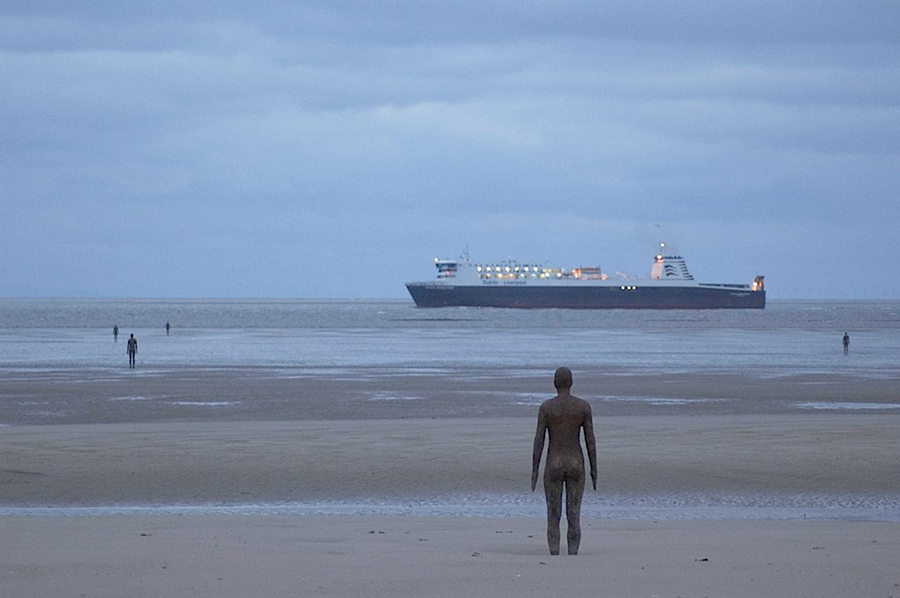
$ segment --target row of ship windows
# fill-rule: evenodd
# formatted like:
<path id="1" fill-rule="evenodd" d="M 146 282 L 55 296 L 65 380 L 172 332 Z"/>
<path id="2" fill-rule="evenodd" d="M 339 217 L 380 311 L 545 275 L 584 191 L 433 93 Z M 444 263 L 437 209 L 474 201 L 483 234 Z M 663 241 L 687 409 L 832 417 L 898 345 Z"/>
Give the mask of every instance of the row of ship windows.
<path id="1" fill-rule="evenodd" d="M 480 266 L 480 265 L 475 267 L 478 273 L 484 272 L 491 273 L 491 272 L 498 273 L 511 273 L 513 272 L 518 273 L 523 272 L 527 273 L 531 272 L 536 273 L 541 273 L 543 269 L 538 266 Z"/>
<path id="2" fill-rule="evenodd" d="M 479 277 L 483 279 L 514 279 L 539 278 L 548 279 L 552 277 L 550 273 L 539 273 L 533 272 L 529 274 L 521 273 L 504 273 L 500 272 L 494 273 L 484 272 L 480 272 Z M 560 272 L 555 275 L 559 278 L 563 277 Z"/>
<path id="3" fill-rule="evenodd" d="M 544 272 L 541 267 L 528 265 L 522 266 L 485 266 L 477 265 L 476 269 L 481 279 L 514 279 L 537 278 L 548 279 L 552 276 L 551 272 Z M 561 273 L 557 271 L 556 276 L 561 277 Z"/>

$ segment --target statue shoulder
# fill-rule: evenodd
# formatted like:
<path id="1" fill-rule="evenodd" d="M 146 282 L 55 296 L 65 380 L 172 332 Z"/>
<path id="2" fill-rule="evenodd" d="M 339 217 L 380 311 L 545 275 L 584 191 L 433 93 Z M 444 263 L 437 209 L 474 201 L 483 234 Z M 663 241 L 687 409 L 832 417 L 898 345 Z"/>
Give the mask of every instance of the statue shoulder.
<path id="1" fill-rule="evenodd" d="M 576 401 L 580 408 L 590 414 L 592 410 L 589 402 L 579 397 L 573 397 Z"/>

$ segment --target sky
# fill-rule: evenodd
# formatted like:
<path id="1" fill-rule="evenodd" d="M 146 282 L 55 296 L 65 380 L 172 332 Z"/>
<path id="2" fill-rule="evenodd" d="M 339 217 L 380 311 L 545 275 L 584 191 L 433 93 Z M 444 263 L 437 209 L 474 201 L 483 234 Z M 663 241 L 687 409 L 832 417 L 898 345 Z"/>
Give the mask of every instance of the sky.
<path id="1" fill-rule="evenodd" d="M 606 271 L 647 277 L 660 241 L 685 258 L 695 278 L 705 282 L 750 283 L 756 274 L 765 275 L 769 299 L 900 299 L 900 3 L 894 0 L 694 1 L 629 0 L 473 1 L 350 0 L 239 2 L 227 0 L 3 1 L 0 13 L 0 297 L 121 297 L 406 298 L 405 281 L 432 279 L 434 257 L 457 258 L 466 248 L 474 261 L 518 260 L 562 267 L 600 266 Z"/>

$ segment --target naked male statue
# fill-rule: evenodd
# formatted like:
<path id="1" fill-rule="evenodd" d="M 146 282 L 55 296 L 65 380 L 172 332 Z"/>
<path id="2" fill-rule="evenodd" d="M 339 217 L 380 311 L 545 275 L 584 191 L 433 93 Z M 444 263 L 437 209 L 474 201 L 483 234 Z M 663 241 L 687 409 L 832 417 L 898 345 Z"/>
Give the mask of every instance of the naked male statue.
<path id="1" fill-rule="evenodd" d="M 558 556 L 560 549 L 560 522 L 564 489 L 566 498 L 567 538 L 568 555 L 578 554 L 581 539 L 580 512 L 585 483 L 584 459 L 580 439 L 582 428 L 590 465 L 590 474 L 594 490 L 597 486 L 596 444 L 594 435 L 591 406 L 585 401 L 571 394 L 572 373 L 568 368 L 562 367 L 556 370 L 554 381 L 557 391 L 557 396 L 544 402 L 539 410 L 533 450 L 532 492 L 536 486 L 544 444 L 545 435 L 549 435 L 549 444 L 544 471 L 544 484 L 548 519 L 547 536 L 550 553 Z"/>

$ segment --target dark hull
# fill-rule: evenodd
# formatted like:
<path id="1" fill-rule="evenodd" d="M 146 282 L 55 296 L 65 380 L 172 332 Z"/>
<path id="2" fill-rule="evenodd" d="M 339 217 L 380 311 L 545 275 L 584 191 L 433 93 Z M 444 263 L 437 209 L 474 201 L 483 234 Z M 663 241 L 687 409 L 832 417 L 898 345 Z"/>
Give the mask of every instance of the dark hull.
<path id="1" fill-rule="evenodd" d="M 566 286 L 447 286 L 424 283 L 407 283 L 407 289 L 418 307 L 450 307 L 457 306 L 535 309 L 546 308 L 579 309 L 763 309 L 765 305 L 765 291 L 752 291 L 746 288 L 637 286 L 624 289 L 612 286 L 586 286 L 582 287 Z"/>

